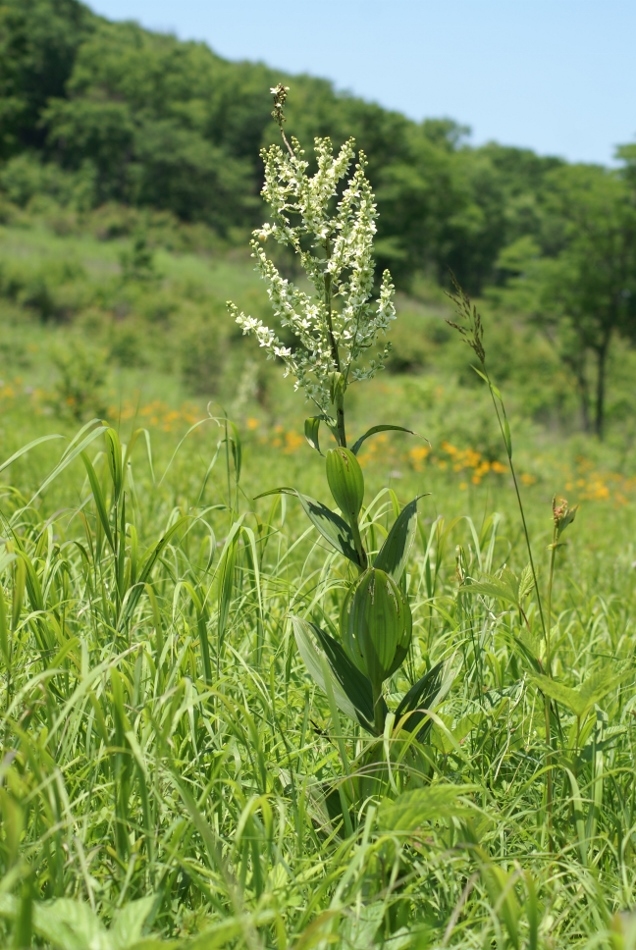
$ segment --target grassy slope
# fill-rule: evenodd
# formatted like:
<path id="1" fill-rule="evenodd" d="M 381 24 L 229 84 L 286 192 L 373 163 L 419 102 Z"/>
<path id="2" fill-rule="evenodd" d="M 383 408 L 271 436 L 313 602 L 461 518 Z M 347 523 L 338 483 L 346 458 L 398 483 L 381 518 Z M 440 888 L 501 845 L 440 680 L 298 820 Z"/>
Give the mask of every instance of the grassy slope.
<path id="1" fill-rule="evenodd" d="M 148 429 L 155 478 L 143 435 L 137 439 L 127 475 L 125 520 L 136 527 L 110 548 L 80 459 L 66 467 L 39 500 L 27 501 L 61 453 L 61 442 L 39 446 L 4 473 L 3 532 L 31 572 L 4 562 L 2 582 L 3 745 L 17 754 L 2 765 L 4 827 L 25 830 L 3 834 L 0 913 L 7 936 L 27 898 L 82 901 L 83 910 L 60 902 L 35 915 L 36 931 L 64 948 L 87 945 L 94 914 L 120 927 L 120 947 L 135 945 L 134 920 L 185 947 L 191 934 L 208 932 L 195 946 L 325 946 L 328 939 L 350 946 L 611 947 L 612 914 L 634 902 L 633 689 L 633 485 L 628 442 L 602 448 L 542 431 L 524 415 L 524 367 L 550 363 L 538 340 L 510 357 L 510 332 L 497 321 L 490 334 L 515 413 L 513 426 L 537 556 L 545 586 L 552 493 L 562 491 L 584 504 L 558 560 L 554 628 L 556 672 L 566 685 L 596 684 L 598 702 L 579 724 L 565 701 L 553 723 L 555 811 L 553 851 L 546 831 L 544 718 L 527 653 L 542 650 L 517 611 L 490 597 L 457 596 L 457 570 L 476 576 L 507 564 L 520 573 L 526 559 L 507 475 L 491 468 L 502 455 L 484 393 L 472 383 L 460 343 L 446 339 L 443 300 L 403 301 L 396 334 L 398 355 L 422 348 L 425 372 L 408 376 L 385 375 L 352 400 L 355 431 L 380 418 L 409 424 L 433 443 L 396 436 L 376 441 L 363 457 L 369 499 L 389 483 L 403 502 L 423 490 L 419 536 L 408 573 L 415 618 L 414 671 L 446 659 L 454 681 L 422 748 L 388 744 L 394 776 L 382 790 L 388 801 L 408 790 L 417 797 L 410 810 L 363 808 L 350 835 L 338 834 L 320 798 L 325 783 L 360 774 L 369 740 L 347 721 L 333 723 L 326 698 L 314 689 L 290 637 L 287 614 L 307 612 L 324 625 L 337 620 L 337 595 L 324 556 L 293 503 L 252 502 L 257 491 L 288 483 L 324 497 L 321 460 L 301 439 L 303 407 L 280 382 L 276 368 L 244 367 L 251 351 L 232 339 L 222 308 L 227 295 L 246 307 L 263 307 L 257 283 L 243 259 L 156 252 L 160 280 L 121 282 L 119 260 L 131 241 L 100 242 L 86 234 L 56 236 L 41 226 L 1 231 L 2 274 L 50 275 L 51 293 L 75 315 L 63 325 L 41 324 L 24 304 L 29 281 L 2 305 L 2 455 L 34 437 L 57 430 L 70 437 L 79 426 L 56 388 L 55 347 L 67 352 L 75 339 L 91 357 L 111 360 L 101 397 L 124 440 L 141 424 Z M 208 396 L 187 391 L 181 366 L 209 320 L 225 358 L 212 396 L 234 411 L 245 450 L 238 507 L 251 531 L 237 535 L 234 568 L 228 575 L 225 542 L 238 515 L 236 495 L 228 493 L 224 446 L 206 482 L 206 473 L 223 432 L 211 421 L 191 433 L 162 479 L 172 453 L 192 423 L 205 417 Z M 111 519 L 122 514 L 99 438 L 88 447 Z M 468 812 L 449 822 L 453 798 L 427 799 L 430 780 L 458 786 Z M 143 576 L 143 555 L 177 524 L 152 572 Z M 379 525 L 388 523 L 386 494 L 371 509 Z M 531 628 L 539 627 L 533 597 L 526 604 Z M 400 673 L 390 687 L 398 695 L 409 684 Z M 60 261 L 80 265 L 60 280 Z M 255 570 L 250 538 L 259 541 Z"/>

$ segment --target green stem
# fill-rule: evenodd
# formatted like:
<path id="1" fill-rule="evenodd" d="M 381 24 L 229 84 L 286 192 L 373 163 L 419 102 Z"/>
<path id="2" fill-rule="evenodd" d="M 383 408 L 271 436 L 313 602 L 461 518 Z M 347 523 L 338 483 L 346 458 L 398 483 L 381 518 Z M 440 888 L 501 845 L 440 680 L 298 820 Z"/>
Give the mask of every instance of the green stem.
<path id="1" fill-rule="evenodd" d="M 549 629 L 546 625 L 541 597 L 524 510 L 512 456 L 512 451 L 509 433 L 504 425 L 489 375 L 484 361 L 482 360 L 483 371 L 488 383 L 500 430 L 505 447 L 516 495 L 524 533 L 539 610 L 541 625 L 546 644 L 548 667 L 548 675 L 550 675 L 550 658 Z M 547 749 L 546 758 L 547 773 L 546 792 L 546 803 L 549 849 L 552 854 L 553 847 L 553 792 L 552 769 L 551 716 L 551 706 L 549 698 L 544 695 L 544 707 L 546 742 Z"/>
<path id="2" fill-rule="evenodd" d="M 347 445 L 345 422 L 344 399 L 344 394 L 338 396 L 336 403 L 336 432 L 338 444 L 346 449 Z"/>
<path id="3" fill-rule="evenodd" d="M 378 735 L 382 735 L 384 730 L 384 717 L 382 705 L 382 700 L 383 696 L 382 691 L 382 684 L 372 684 L 372 689 L 374 716 L 374 725 Z"/>
<path id="4" fill-rule="evenodd" d="M 361 574 L 367 567 L 368 561 L 362 540 L 359 525 L 357 519 L 351 519 L 350 526 L 352 531 L 355 549 L 358 556 Z"/>
<path id="5" fill-rule="evenodd" d="M 576 735 L 575 746 L 574 771 L 575 777 L 577 777 L 578 769 L 579 744 L 580 740 L 581 717 L 577 715 L 577 722 Z"/>
<path id="6" fill-rule="evenodd" d="M 553 540 L 550 553 L 550 564 L 546 611 L 547 616 L 546 621 L 546 667 L 547 675 L 552 676 L 551 628 L 552 596 L 556 553 L 556 549 L 558 541 L 558 529 L 555 524 L 553 532 Z"/>
<path id="7" fill-rule="evenodd" d="M 550 700 L 544 693 L 544 704 L 545 726 L 547 751 L 546 758 L 547 771 L 546 798 L 546 802 L 548 833 L 549 849 L 551 853 L 553 849 L 553 798 L 552 775 L 552 752 L 551 735 L 550 712 Z"/>
<path id="8" fill-rule="evenodd" d="M 228 433 L 228 420 L 226 415 L 224 423 L 225 445 L 225 452 L 226 472 L 228 505 L 228 509 L 230 520 L 230 527 L 233 521 L 232 491 L 231 486 L 231 476 L 230 455 L 230 451 Z"/>
<path id="9" fill-rule="evenodd" d="M 537 599 L 543 635 L 546 636 L 546 627 L 541 596 L 532 551 L 531 544 L 519 487 L 512 458 L 512 453 L 506 436 L 506 432 L 497 403 L 488 371 L 485 362 L 481 362 L 487 379 L 501 434 L 505 446 L 521 518 Z"/>

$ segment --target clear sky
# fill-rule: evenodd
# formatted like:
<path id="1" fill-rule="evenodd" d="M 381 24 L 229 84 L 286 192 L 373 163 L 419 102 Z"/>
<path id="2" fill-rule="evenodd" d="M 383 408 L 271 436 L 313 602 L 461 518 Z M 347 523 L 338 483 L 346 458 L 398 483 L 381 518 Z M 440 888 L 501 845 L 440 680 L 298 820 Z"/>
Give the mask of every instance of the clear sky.
<path id="1" fill-rule="evenodd" d="M 231 60 L 259 60 L 288 72 L 306 72 L 331 79 L 338 88 L 401 111 L 415 119 L 447 116 L 472 127 L 474 144 L 494 139 L 504 144 L 530 147 L 541 153 L 559 155 L 574 161 L 611 163 L 616 144 L 636 140 L 636 0 L 312 0 L 97 0 L 90 0 L 91 8 L 111 19 L 134 19 L 149 28 L 172 32 L 182 39 L 204 40 L 217 53 Z"/>

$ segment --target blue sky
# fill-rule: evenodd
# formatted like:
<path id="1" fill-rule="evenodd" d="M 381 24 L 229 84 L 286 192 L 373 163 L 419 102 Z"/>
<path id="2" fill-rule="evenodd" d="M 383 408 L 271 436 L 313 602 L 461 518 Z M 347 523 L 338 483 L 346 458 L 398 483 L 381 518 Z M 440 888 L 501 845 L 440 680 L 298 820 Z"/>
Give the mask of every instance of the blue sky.
<path id="1" fill-rule="evenodd" d="M 269 0 L 177 0 L 93 0 L 91 8 L 112 19 L 135 19 L 149 28 L 172 32 L 181 38 L 204 40 L 217 53 L 231 60 L 259 60 L 289 72 L 306 72 L 332 79 L 336 86 L 416 118 L 448 116 L 473 128 L 473 143 L 495 140 L 578 161 L 611 163 L 615 145 L 636 139 L 636 0 L 371 0 Z"/>

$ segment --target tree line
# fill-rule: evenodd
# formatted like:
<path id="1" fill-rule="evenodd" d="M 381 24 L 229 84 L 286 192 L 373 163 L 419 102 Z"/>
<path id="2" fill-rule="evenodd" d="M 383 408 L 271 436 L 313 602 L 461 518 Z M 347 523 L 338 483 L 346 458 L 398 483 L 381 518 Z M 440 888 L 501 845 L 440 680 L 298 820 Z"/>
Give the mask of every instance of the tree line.
<path id="1" fill-rule="evenodd" d="M 227 62 L 204 45 L 145 30 L 135 23 L 109 23 L 75 0 L 0 0 L 0 186 L 11 201 L 24 205 L 41 190 L 82 209 L 112 201 L 167 210 L 184 221 L 203 222 L 228 239 L 262 220 L 260 147 L 273 139 L 269 88 L 281 80 L 293 88 L 287 111 L 289 131 L 305 142 L 327 133 L 338 143 L 353 135 L 370 160 L 368 172 L 379 203 L 378 267 L 389 266 L 399 286 L 407 289 L 415 274 L 424 272 L 444 285 L 451 271 L 469 294 L 482 294 L 489 287 L 536 322 L 551 339 L 571 371 L 579 393 L 583 426 L 603 434 L 607 357 L 612 338 L 618 333 L 630 341 L 636 333 L 636 145 L 622 146 L 620 169 L 568 164 L 560 159 L 493 143 L 471 148 L 466 128 L 447 118 L 419 122 L 337 90 L 328 81 L 308 76 L 287 77 L 261 64 Z"/>

